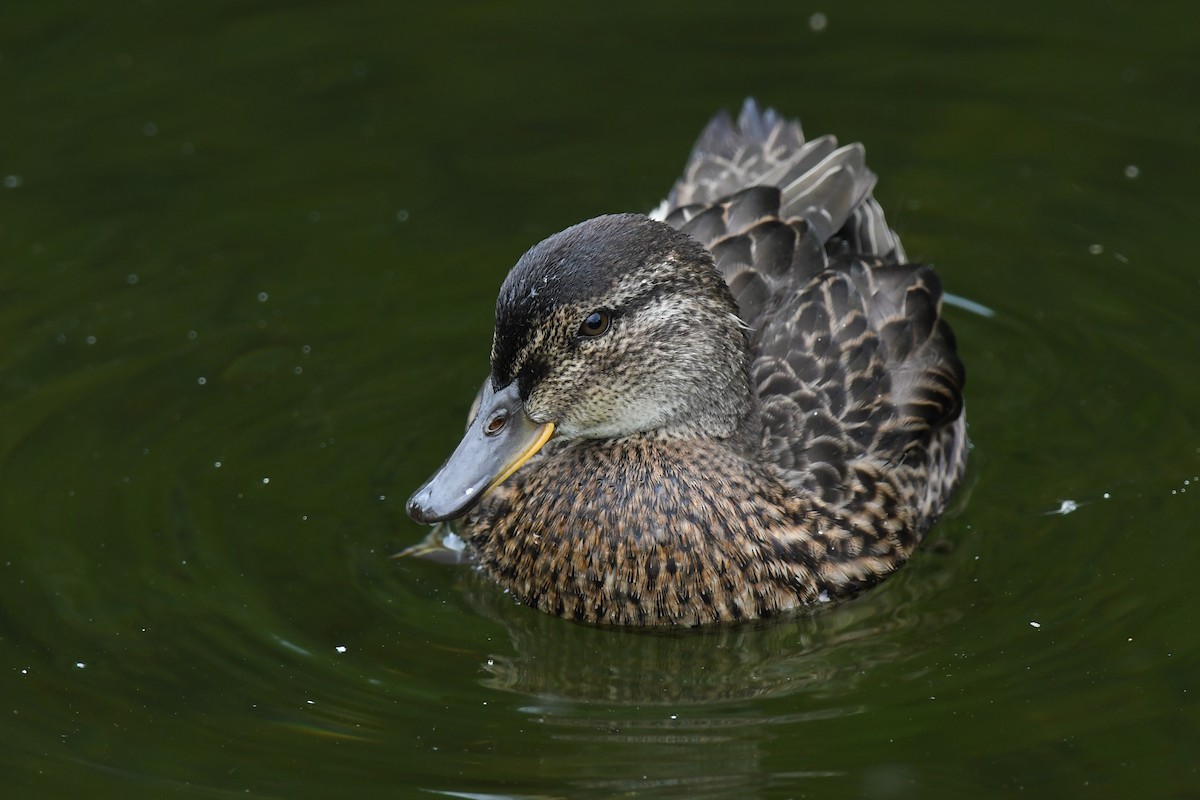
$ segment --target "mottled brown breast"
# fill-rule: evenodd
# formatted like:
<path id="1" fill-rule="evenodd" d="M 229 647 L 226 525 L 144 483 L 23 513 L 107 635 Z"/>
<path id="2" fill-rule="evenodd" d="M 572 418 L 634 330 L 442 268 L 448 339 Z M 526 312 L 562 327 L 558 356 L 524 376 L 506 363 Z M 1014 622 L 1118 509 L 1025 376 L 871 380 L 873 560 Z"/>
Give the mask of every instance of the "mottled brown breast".
<path id="1" fill-rule="evenodd" d="M 464 523 L 464 533 L 478 554 L 481 566 L 521 601 L 549 613 L 579 621 L 631 625 L 691 625 L 765 617 L 844 596 L 879 580 L 905 559 L 919 537 L 920 522 L 910 508 L 910 493 L 879 476 L 854 474 L 852 498 L 838 509 L 797 496 L 771 467 L 760 465 L 718 442 L 638 437 L 616 442 L 580 442 L 562 447 L 509 485 L 502 486 Z"/>

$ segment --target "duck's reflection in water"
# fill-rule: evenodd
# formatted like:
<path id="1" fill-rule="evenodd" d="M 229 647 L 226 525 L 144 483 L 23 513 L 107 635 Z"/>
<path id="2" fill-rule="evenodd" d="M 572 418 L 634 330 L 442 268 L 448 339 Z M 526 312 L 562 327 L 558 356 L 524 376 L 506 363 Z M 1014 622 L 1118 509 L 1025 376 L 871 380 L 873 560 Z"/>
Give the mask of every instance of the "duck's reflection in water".
<path id="1" fill-rule="evenodd" d="M 702 797 L 754 797 L 769 794 L 770 788 L 845 777 L 843 758 L 834 755 L 823 734 L 831 720 L 870 713 L 870 683 L 874 667 L 904 658 L 905 630 L 931 622 L 918 612 L 917 596 L 936 591 L 936 581 L 902 583 L 815 615 L 735 627 L 661 632 L 571 625 L 518 605 L 481 574 L 467 573 L 463 578 L 470 605 L 505 628 L 513 650 L 490 654 L 481 665 L 482 683 L 490 688 L 519 695 L 528 700 L 521 707 L 531 719 L 554 730 L 552 741 L 588 750 L 588 759 L 539 759 L 540 778 L 570 781 L 584 795 L 611 796 L 655 790 L 655 796 Z M 871 782 L 869 774 L 854 776 L 855 786 Z"/>

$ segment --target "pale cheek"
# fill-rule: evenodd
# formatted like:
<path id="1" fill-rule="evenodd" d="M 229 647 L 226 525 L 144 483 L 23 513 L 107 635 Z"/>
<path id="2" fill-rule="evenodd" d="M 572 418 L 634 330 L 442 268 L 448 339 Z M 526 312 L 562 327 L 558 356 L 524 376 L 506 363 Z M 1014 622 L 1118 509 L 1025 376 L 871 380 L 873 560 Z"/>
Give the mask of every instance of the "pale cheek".
<path id="1" fill-rule="evenodd" d="M 591 438 L 614 438 L 661 427 L 669 420 L 672 402 L 657 391 L 645 391 L 650 387 L 646 385 L 630 386 L 617 383 L 594 386 L 590 391 L 580 394 L 564 419 L 563 435 Z"/>
<path id="2" fill-rule="evenodd" d="M 630 352 L 619 346 L 623 339 L 604 343 L 610 346 L 590 348 L 578 358 L 560 361 L 551 375 L 546 376 L 525 404 L 528 412 L 535 421 L 554 421 L 561 436 L 565 438 L 614 438 L 659 427 L 667 421 L 674 403 L 672 393 L 661 376 L 661 369 L 653 366 L 662 362 L 661 354 Z"/>
<path id="3" fill-rule="evenodd" d="M 554 421 L 561 427 L 571 415 L 586 391 L 589 384 L 589 378 L 580 364 L 574 363 L 560 363 L 555 373 L 546 377 L 539 383 L 526 402 L 526 412 L 537 422 Z"/>

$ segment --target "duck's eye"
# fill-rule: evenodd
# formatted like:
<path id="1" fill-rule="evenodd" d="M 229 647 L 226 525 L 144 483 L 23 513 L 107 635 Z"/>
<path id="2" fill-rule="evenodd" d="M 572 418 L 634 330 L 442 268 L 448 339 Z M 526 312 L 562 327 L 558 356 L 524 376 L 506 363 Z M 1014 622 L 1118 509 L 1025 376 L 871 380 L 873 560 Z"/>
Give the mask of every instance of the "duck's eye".
<path id="1" fill-rule="evenodd" d="M 611 322 L 611 318 L 610 313 L 604 310 L 597 310 L 592 312 L 585 318 L 580 327 L 578 335 L 585 337 L 596 337 L 606 333 L 609 329 Z"/>

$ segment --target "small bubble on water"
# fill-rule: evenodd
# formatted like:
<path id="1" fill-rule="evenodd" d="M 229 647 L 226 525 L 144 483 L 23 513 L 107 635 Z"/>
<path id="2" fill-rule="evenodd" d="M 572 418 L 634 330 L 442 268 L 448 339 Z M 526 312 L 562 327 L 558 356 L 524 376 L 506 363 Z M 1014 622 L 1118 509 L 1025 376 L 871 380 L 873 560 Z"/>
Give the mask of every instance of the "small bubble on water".
<path id="1" fill-rule="evenodd" d="M 79 661 L 75 663 L 75 667 L 78 669 L 82 669 L 86 668 L 86 663 L 82 661 Z"/>
<path id="2" fill-rule="evenodd" d="M 222 467 L 222 461 L 218 460 L 213 462 L 213 466 L 218 469 Z"/>
<path id="3" fill-rule="evenodd" d="M 409 211 L 405 209 L 401 209 L 397 211 L 396 218 L 398 222 L 405 222 L 409 220 Z"/>
<path id="4" fill-rule="evenodd" d="M 87 345 L 95 345 L 97 341 L 97 337 L 93 335 L 89 335 L 84 338 Z"/>
<path id="5" fill-rule="evenodd" d="M 1040 629 L 1041 626 L 1040 622 L 1034 621 L 1030 621 L 1029 624 L 1032 627 L 1036 629 Z"/>
<path id="6" fill-rule="evenodd" d="M 1141 172 L 1137 165 L 1129 164 L 1124 169 L 1124 173 L 1125 177 L 1132 180 L 1137 178 Z"/>
<path id="7" fill-rule="evenodd" d="M 131 285 L 136 285 L 139 281 L 139 275 L 132 273 L 126 276 L 126 280 L 127 284 Z"/>
<path id="8" fill-rule="evenodd" d="M 826 29 L 828 22 L 826 15 L 820 12 L 816 12 L 811 15 L 808 20 L 808 24 L 811 31 L 820 33 Z"/>
<path id="9" fill-rule="evenodd" d="M 1079 506 L 1076 501 L 1067 499 L 1069 500 L 1062 500 L 1059 507 L 1046 513 L 1051 514 L 1065 515 L 1078 510 Z"/>
<path id="10" fill-rule="evenodd" d="M 1104 492 L 1102 496 L 1104 500 L 1105 499 L 1110 499 L 1112 495 L 1108 492 Z"/>
<path id="11" fill-rule="evenodd" d="M 343 645 L 337 645 L 334 649 L 338 654 L 343 654 L 347 652 L 347 647 Z"/>
<path id="12" fill-rule="evenodd" d="M 22 186 L 23 180 L 21 176 L 15 174 L 11 174 L 4 177 L 3 181 L 5 188 L 12 189 Z"/>
<path id="13" fill-rule="evenodd" d="M 270 478 L 268 477 L 263 477 L 262 480 L 262 484 L 266 485 L 270 483 Z"/>
<path id="14" fill-rule="evenodd" d="M 321 218 L 321 215 L 319 211 L 313 210 L 308 213 L 308 220 L 314 223 L 319 222 Z"/>
<path id="15" fill-rule="evenodd" d="M 262 291 L 257 294 L 257 298 L 258 302 L 263 303 L 267 302 L 269 298 L 269 293 Z"/>
<path id="16" fill-rule="evenodd" d="M 295 366 L 293 369 L 294 374 L 298 375 L 302 374 L 303 370 L 304 369 L 300 366 Z"/>
<path id="17" fill-rule="evenodd" d="M 306 355 L 311 354 L 311 347 L 308 345 L 303 345 L 301 348 L 301 352 Z"/>
<path id="18" fill-rule="evenodd" d="M 1097 243 L 1089 246 L 1088 250 L 1090 254 L 1094 255 L 1098 255 L 1102 253 L 1104 249 L 1102 244 Z"/>
<path id="19" fill-rule="evenodd" d="M 197 331 L 193 330 L 189 330 L 186 335 L 189 340 L 195 340 L 198 335 Z"/>
<path id="20" fill-rule="evenodd" d="M 206 377 L 202 376 L 201 376 L 197 378 L 197 384 L 201 386 L 202 386 L 206 385 L 207 381 Z"/>

